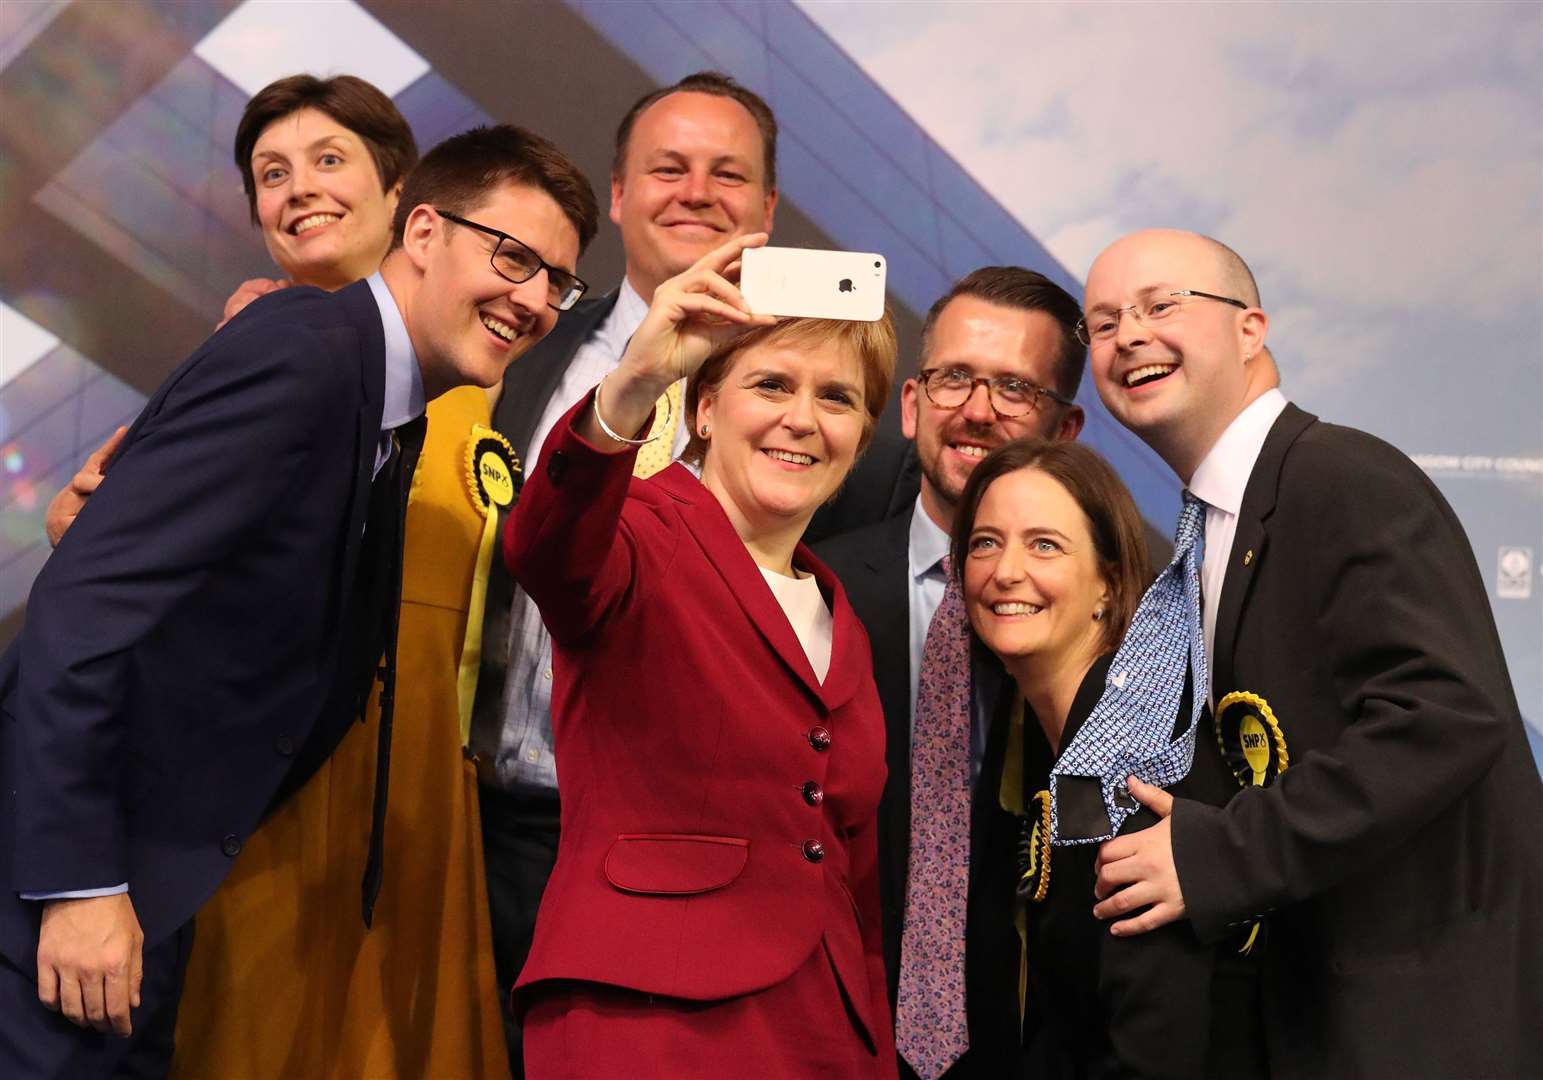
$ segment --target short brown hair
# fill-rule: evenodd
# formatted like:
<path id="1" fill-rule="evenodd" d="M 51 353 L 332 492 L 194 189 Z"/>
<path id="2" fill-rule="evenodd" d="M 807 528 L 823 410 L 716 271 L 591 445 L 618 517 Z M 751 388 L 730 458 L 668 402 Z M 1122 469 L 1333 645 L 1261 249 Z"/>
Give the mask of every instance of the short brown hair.
<path id="1" fill-rule="evenodd" d="M 1055 479 L 1076 502 L 1088 520 L 1095 551 L 1111 595 L 1103 620 L 1103 650 L 1112 653 L 1123 639 L 1151 577 L 1142 520 L 1130 492 L 1106 460 L 1090 448 L 1076 441 L 1024 438 L 995 448 L 973 469 L 963 490 L 951 537 L 952 572 L 961 578 L 978 509 L 987 489 L 996 479 L 1023 469 L 1035 469 Z"/>
<path id="2" fill-rule="evenodd" d="M 653 104 L 674 93 L 689 92 L 700 93 L 732 99 L 747 110 L 756 123 L 763 145 L 763 169 L 765 176 L 765 188 L 769 191 L 776 190 L 776 156 L 778 125 L 770 106 L 759 96 L 729 76 L 716 71 L 703 71 L 688 75 L 674 84 L 651 92 L 638 99 L 624 116 L 616 132 L 612 174 L 613 179 L 624 175 L 631 133 L 639 116 Z"/>
<path id="3" fill-rule="evenodd" d="M 255 144 L 269 125 L 307 107 L 323 113 L 359 137 L 370 152 L 383 191 L 390 191 L 418 161 L 418 150 L 411 128 L 388 96 L 366 80 L 343 74 L 325 80 L 303 73 L 271 82 L 248 101 L 236 131 L 233 152 L 248 200 L 252 225 L 259 224 L 256 204 L 257 194 L 251 159 Z"/>
<path id="4" fill-rule="evenodd" d="M 448 138 L 431 149 L 408 177 L 398 203 L 393 224 L 392 251 L 401 246 L 407 219 L 417 206 L 426 204 L 461 216 L 473 210 L 495 189 L 510 183 L 536 188 L 551 196 L 578 233 L 581 254 L 598 230 L 598 207 L 592 187 L 577 166 L 550 141 L 521 127 L 508 124 L 476 127 Z"/>
<path id="5" fill-rule="evenodd" d="M 1076 395 L 1086 366 L 1087 350 L 1076 334 L 1076 327 L 1082 316 L 1079 304 L 1066 290 L 1043 274 L 1017 266 L 986 266 L 973 271 L 955 283 L 928 311 L 922 330 L 922 366 L 926 366 L 934 326 L 943 311 L 954 299 L 967 296 L 1009 308 L 1026 311 L 1043 311 L 1055 319 L 1061 330 L 1061 349 L 1055 365 L 1055 390 L 1069 398 Z"/>
<path id="6" fill-rule="evenodd" d="M 690 379 L 684 396 L 682 421 L 689 429 L 689 441 L 681 456 L 688 463 L 701 464 L 709 444 L 695 427 L 697 404 L 703 394 L 714 395 L 725 379 L 735 357 L 747 349 L 762 344 L 847 348 L 858 358 L 863 378 L 863 406 L 866 414 L 859 454 L 868 446 L 893 382 L 897 355 L 897 341 L 892 319 L 887 311 L 877 322 L 806 318 L 783 319 L 768 327 L 755 327 L 719 345 Z"/>

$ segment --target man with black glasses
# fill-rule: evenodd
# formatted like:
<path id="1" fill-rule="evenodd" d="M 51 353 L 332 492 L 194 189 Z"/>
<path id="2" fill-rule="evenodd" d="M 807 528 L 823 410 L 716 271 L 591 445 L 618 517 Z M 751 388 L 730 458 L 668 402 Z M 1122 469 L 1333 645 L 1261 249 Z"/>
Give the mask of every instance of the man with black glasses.
<path id="1" fill-rule="evenodd" d="M 165 1074 L 196 912 L 220 884 L 265 814 L 304 783 L 359 717 L 379 675 L 381 715 L 373 814 L 357 824 L 372 840 L 361 889 L 362 919 L 370 924 L 381 883 L 403 520 L 428 401 L 460 385 L 494 386 L 583 290 L 572 271 L 597 222 L 593 193 L 582 175 L 552 143 L 521 129 L 503 126 L 461 133 L 432 150 L 407 179 L 394 220 L 394 244 L 377 274 L 333 293 L 300 285 L 257 298 L 188 358 L 153 395 L 124 438 L 111 468 L 36 579 L 22 633 L 0 661 L 0 1075 L 13 1078 Z"/>
<path id="2" fill-rule="evenodd" d="M 911 827 L 911 733 L 923 645 L 946 588 L 943 562 L 958 501 L 973 467 L 994 447 L 1025 436 L 1072 440 L 1083 429 L 1083 411 L 1073 400 L 1085 366 L 1085 348 L 1073 332 L 1081 310 L 1068 292 L 1039 273 L 1018 267 L 984 267 L 961 279 L 931 307 L 924 323 L 920 373 L 902 386 L 901 412 L 904 435 L 913 440 L 921 474 L 920 491 L 910 511 L 817 544 L 816 552 L 837 573 L 869 634 L 879 691 L 886 718 L 888 779 L 880 807 L 880 875 L 890 999 L 895 1005 L 901 972 Z M 977 791 L 967 844 L 990 857 L 971 860 L 971 937 L 966 946 L 967 981 L 964 987 L 972 1046 L 947 1074 L 950 1078 L 1007 1076 L 1003 1063 L 1018 1054 L 1018 942 L 1011 911 L 1017 818 L 1002 809 L 994 793 Z M 995 669 L 977 664 L 972 676 L 972 738 L 968 753 L 972 784 L 980 778 L 989 727 L 1003 681 Z M 915 1075 L 902 1055 L 902 1077 Z M 897 1015 L 898 1031 L 907 1023 L 903 1008 Z"/>

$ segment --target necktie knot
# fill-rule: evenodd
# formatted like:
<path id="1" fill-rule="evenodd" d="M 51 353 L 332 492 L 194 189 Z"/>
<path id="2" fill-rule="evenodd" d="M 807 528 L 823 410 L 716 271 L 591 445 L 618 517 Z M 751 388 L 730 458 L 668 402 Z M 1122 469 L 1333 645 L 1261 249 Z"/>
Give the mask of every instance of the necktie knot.
<path id="1" fill-rule="evenodd" d="M 1175 562 L 1193 546 L 1204 530 L 1206 503 L 1187 488 L 1183 493 L 1183 503 L 1175 534 Z"/>

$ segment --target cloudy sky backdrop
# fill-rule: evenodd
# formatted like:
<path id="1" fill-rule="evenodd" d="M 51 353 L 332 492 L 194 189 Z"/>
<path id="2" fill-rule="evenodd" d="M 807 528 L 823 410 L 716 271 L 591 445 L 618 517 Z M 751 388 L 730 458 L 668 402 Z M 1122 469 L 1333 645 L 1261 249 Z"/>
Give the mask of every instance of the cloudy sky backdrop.
<path id="1" fill-rule="evenodd" d="M 1543 552 L 1543 6 L 1536 3 L 1027 3 L 873 4 L 820 1 L 800 6 L 1028 228 L 1079 281 L 1103 246 L 1123 232 L 1157 224 L 1210 232 L 1241 252 L 1258 275 L 1287 394 L 1312 412 L 1380 434 L 1427 463 L 1468 527 L 1500 621 L 1524 713 L 1537 725 L 1543 713 L 1543 597 L 1537 559 Z M 1499 595 L 1499 562 L 1515 547 L 1528 551 L 1528 596 Z"/>

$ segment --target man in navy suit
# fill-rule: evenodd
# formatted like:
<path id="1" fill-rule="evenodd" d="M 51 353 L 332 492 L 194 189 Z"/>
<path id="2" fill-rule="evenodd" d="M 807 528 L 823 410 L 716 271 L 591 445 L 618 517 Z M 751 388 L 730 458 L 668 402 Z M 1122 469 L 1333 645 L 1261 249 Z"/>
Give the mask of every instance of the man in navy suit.
<path id="1" fill-rule="evenodd" d="M 390 604 L 400 573 L 400 520 L 426 401 L 457 385 L 496 385 L 510 363 L 544 335 L 583 290 L 573 267 L 596 226 L 593 193 L 575 167 L 549 142 L 516 128 L 500 127 L 457 135 L 427 155 L 402 192 L 392 250 L 377 275 L 333 294 L 310 288 L 286 289 L 251 304 L 172 373 L 128 431 L 109 474 L 37 577 L 25 626 L 0 673 L 0 1076 L 79 1076 L 164 1074 L 194 913 L 217 886 L 262 816 L 328 754 L 358 711 L 383 651 L 390 669 Z"/>

